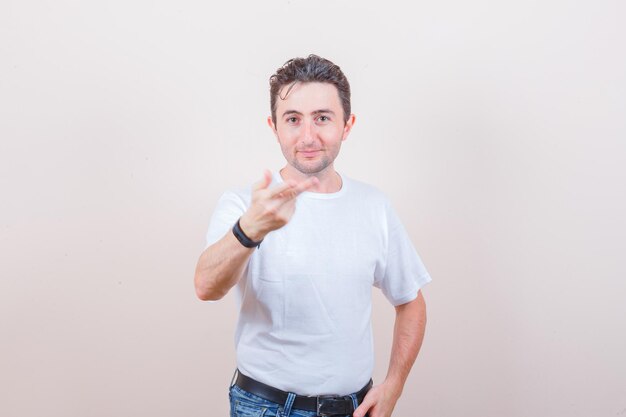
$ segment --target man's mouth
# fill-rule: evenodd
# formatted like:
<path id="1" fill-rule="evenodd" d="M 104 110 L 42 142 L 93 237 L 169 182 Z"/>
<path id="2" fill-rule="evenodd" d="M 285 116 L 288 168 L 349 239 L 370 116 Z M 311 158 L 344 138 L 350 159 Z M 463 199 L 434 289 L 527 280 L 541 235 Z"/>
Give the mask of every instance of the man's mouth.
<path id="1" fill-rule="evenodd" d="M 299 153 L 306 158 L 314 157 L 318 155 L 321 151 L 322 150 L 301 150 L 297 152 Z"/>

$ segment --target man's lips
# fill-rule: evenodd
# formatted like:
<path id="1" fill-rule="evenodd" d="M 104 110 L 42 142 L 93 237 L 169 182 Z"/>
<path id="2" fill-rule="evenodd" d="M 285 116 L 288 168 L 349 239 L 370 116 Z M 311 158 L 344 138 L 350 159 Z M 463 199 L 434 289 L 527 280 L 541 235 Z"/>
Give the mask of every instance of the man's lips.
<path id="1" fill-rule="evenodd" d="M 301 150 L 296 152 L 300 153 L 302 156 L 307 157 L 314 157 L 318 155 L 321 151 L 322 150 Z"/>

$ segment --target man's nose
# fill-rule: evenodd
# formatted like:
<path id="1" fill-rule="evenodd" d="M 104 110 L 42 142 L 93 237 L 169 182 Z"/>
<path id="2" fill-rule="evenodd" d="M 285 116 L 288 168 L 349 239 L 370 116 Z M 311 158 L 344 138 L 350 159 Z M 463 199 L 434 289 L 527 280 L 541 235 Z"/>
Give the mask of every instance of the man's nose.
<path id="1" fill-rule="evenodd" d="M 305 122 L 303 125 L 302 140 L 303 142 L 308 143 L 312 142 L 314 140 L 315 134 L 315 127 L 313 123 L 314 122 Z"/>

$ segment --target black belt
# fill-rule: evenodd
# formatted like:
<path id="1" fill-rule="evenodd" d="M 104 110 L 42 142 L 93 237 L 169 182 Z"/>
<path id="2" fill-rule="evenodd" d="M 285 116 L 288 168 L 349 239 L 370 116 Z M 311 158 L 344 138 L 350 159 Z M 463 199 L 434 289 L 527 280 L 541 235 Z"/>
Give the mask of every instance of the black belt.
<path id="1" fill-rule="evenodd" d="M 309 411 L 315 411 L 320 416 L 345 415 L 351 415 L 354 410 L 352 399 L 350 395 L 344 396 L 327 395 L 317 396 L 304 396 L 296 395 L 292 408 Z M 270 401 L 280 404 L 285 404 L 288 397 L 288 393 L 255 380 L 242 374 L 241 372 L 237 372 L 238 375 L 235 384 L 242 389 Z M 372 386 L 372 379 L 363 388 L 356 393 L 358 403 L 362 403 L 363 399 Z"/>

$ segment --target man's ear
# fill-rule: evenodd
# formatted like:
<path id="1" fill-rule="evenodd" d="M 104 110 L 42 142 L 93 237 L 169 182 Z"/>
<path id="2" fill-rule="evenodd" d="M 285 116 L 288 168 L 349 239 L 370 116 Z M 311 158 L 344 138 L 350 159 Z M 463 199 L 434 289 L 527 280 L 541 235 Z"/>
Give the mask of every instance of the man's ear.
<path id="1" fill-rule="evenodd" d="M 267 121 L 268 126 L 272 129 L 273 132 L 277 139 L 278 139 L 278 135 L 276 127 L 272 119 L 272 116 L 268 116 Z"/>
<path id="2" fill-rule="evenodd" d="M 356 121 L 356 116 L 353 114 L 351 114 L 345 124 L 343 133 L 342 137 L 342 141 L 346 140 L 350 132 Z"/>

